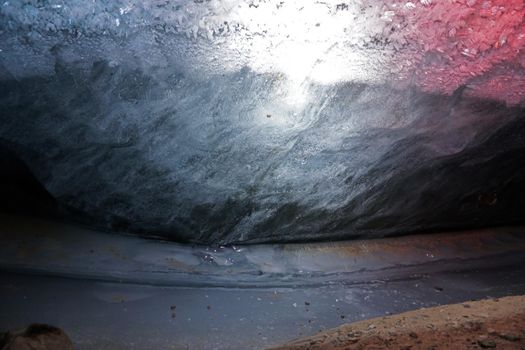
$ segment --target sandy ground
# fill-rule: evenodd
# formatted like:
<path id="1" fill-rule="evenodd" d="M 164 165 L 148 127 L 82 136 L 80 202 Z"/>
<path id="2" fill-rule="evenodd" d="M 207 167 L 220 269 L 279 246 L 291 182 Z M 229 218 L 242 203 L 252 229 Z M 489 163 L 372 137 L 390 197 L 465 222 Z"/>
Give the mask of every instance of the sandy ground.
<path id="1" fill-rule="evenodd" d="M 498 299 L 493 299 L 422 309 L 405 313 L 357 322 L 345 325 L 323 332 L 311 337 L 294 341 L 274 349 L 286 350 L 311 349 L 401 349 L 405 350 L 414 349 L 436 350 L 441 349 L 516 349 L 525 350 L 525 295 Z"/>

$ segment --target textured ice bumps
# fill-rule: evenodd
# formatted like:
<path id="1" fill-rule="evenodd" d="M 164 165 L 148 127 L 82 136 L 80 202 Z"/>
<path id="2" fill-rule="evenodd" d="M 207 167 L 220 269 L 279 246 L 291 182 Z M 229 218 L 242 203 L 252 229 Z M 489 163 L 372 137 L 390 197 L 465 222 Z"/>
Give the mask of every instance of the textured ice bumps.
<path id="1" fill-rule="evenodd" d="M 427 92 L 450 94 L 463 84 L 469 87 L 467 94 L 503 101 L 510 105 L 520 104 L 525 98 L 525 3 L 521 0 L 371 0 L 351 1 L 331 0 L 306 2 L 301 0 L 275 1 L 246 0 L 210 1 L 101 0 L 94 2 L 75 1 L 67 4 L 46 6 L 33 1 L 9 1 L 0 6 L 0 47 L 4 66 L 15 75 L 25 75 L 29 71 L 52 71 L 54 57 L 49 53 L 54 50 L 67 52 L 71 61 L 89 60 L 89 55 L 100 55 L 91 59 L 130 64 L 133 60 L 147 70 L 156 66 L 173 66 L 187 59 L 189 69 L 195 66 L 199 76 L 204 72 L 214 74 L 235 71 L 245 66 L 259 73 L 277 73 L 323 83 L 351 82 L 382 83 L 394 82 L 402 87 L 413 84 Z"/>
<path id="2" fill-rule="evenodd" d="M 401 68 L 399 81 L 403 83 L 413 82 L 425 91 L 449 94 L 464 84 L 470 88 L 466 92 L 477 97 L 488 98 L 503 101 L 510 105 L 518 104 L 525 99 L 525 3 L 521 0 L 495 0 L 421 1 L 416 4 L 394 1 L 390 3 L 394 13 L 390 27 L 391 32 L 388 36 L 392 42 L 406 43 L 399 52 L 397 65 Z"/>

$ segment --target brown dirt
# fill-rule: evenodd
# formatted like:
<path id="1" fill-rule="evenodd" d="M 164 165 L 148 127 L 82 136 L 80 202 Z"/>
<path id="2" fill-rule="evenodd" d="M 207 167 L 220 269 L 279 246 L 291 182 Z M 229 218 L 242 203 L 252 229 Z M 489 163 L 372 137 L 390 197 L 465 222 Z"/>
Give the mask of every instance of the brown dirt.
<path id="1" fill-rule="evenodd" d="M 273 349 L 286 350 L 313 349 L 333 350 L 370 349 L 397 349 L 409 350 L 422 349 L 427 350 L 450 349 L 512 349 L 525 350 L 525 295 L 498 299 L 492 299 L 423 309 L 344 325 L 334 329 L 323 332 L 311 337 L 298 340 Z"/>
<path id="2" fill-rule="evenodd" d="M 67 335 L 60 329 L 55 327 L 43 324 L 31 324 L 28 328 L 3 334 L 0 334 L 0 350 L 73 350 L 73 346 L 71 341 Z"/>

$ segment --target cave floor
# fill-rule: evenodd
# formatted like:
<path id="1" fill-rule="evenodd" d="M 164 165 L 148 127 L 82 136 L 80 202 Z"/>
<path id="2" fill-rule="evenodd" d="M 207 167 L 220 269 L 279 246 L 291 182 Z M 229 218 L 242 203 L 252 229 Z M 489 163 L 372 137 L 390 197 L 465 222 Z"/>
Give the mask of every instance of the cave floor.
<path id="1" fill-rule="evenodd" d="M 0 330 L 21 328 L 32 322 L 48 323 L 63 328 L 73 341 L 76 349 L 262 349 L 350 322 L 427 307 L 487 298 L 525 294 L 525 228 L 501 228 L 458 233 L 410 236 L 377 240 L 320 244 L 226 247 L 186 247 L 171 243 L 97 232 L 62 224 L 33 219 L 3 216 L 0 225 L 0 294 L 2 305 L 0 315 Z"/>
<path id="2" fill-rule="evenodd" d="M 306 350 L 314 348 L 318 350 L 348 350 L 379 349 L 400 350 L 419 349 L 446 350 L 450 349 L 475 350 L 490 348 L 510 350 L 521 350 L 525 348 L 525 296 L 510 296 L 503 298 L 497 298 L 426 308 L 389 316 L 385 316 L 347 324 L 316 335 L 298 340 L 273 349 L 274 350 Z"/>

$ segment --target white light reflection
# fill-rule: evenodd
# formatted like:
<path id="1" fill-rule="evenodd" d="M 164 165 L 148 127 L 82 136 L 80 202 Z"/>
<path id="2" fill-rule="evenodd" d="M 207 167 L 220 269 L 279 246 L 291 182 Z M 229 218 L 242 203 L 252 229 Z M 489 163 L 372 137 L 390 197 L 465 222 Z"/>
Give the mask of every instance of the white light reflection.
<path id="1" fill-rule="evenodd" d="M 362 24 L 351 25 L 356 13 L 360 13 L 361 7 L 358 2 L 348 5 L 352 8 L 341 11 L 335 11 L 340 1 L 317 2 L 297 0 L 291 0 L 284 2 L 257 2 L 256 7 L 244 3 L 238 6 L 236 19 L 245 27 L 246 34 L 244 38 L 230 42 L 231 48 L 247 57 L 250 68 L 257 72 L 268 73 L 281 73 L 287 77 L 287 96 L 284 102 L 292 108 L 300 108 L 307 104 L 310 98 L 307 87 L 310 82 L 326 85 L 344 81 L 363 81 L 372 82 L 381 78 L 381 73 L 369 71 L 374 65 L 371 61 L 381 61 L 353 45 L 364 33 L 360 33 L 364 28 Z M 384 23 L 379 23 L 382 29 Z"/>

